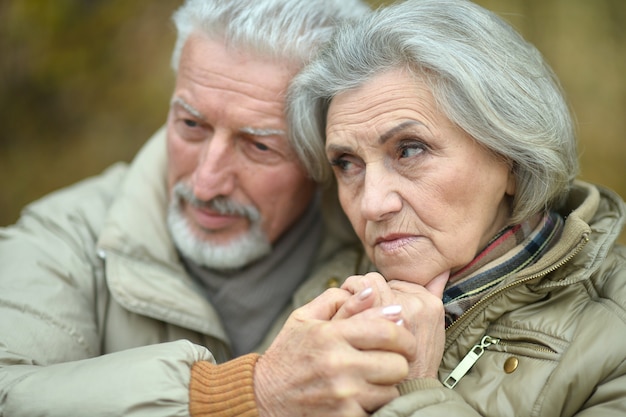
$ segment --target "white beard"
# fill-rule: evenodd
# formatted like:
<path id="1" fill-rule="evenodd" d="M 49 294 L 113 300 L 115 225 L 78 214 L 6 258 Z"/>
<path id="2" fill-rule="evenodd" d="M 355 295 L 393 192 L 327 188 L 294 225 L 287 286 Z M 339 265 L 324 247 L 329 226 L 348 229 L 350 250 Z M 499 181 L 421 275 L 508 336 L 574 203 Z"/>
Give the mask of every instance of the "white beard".
<path id="1" fill-rule="evenodd" d="M 261 227 L 260 215 L 255 207 L 244 206 L 222 197 L 207 202 L 203 202 L 196 199 L 189 188 L 184 183 L 177 183 L 173 190 L 170 204 L 168 209 L 167 222 L 174 243 L 182 255 L 199 265 L 219 271 L 239 269 L 257 260 L 270 253 L 271 245 Z M 180 203 L 184 200 L 190 205 L 206 205 L 223 214 L 230 214 L 235 213 L 245 215 L 250 221 L 250 229 L 240 236 L 224 244 L 219 244 L 203 240 L 196 236 L 182 212 Z"/>

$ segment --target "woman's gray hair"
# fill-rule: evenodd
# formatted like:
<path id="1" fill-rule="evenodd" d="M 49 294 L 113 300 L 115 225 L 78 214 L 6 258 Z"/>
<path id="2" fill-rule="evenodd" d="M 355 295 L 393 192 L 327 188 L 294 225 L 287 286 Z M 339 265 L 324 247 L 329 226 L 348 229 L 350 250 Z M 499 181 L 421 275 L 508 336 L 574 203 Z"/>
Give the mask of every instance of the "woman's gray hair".
<path id="1" fill-rule="evenodd" d="M 182 50 L 187 39 L 193 33 L 200 33 L 211 39 L 225 41 L 227 45 L 255 53 L 261 56 L 302 65 L 308 61 L 322 43 L 328 40 L 334 28 L 345 19 L 360 17 L 371 10 L 362 0 L 188 0 L 173 14 L 173 20 L 177 29 L 177 38 L 172 56 L 171 65 L 177 71 Z"/>
<path id="2" fill-rule="evenodd" d="M 328 107 L 333 97 L 346 90 L 357 88 L 375 76 L 391 69 L 406 69 L 429 84 L 438 105 L 449 119 L 469 134 L 479 143 L 511 162 L 516 180 L 516 186 L 511 223 L 517 223 L 541 211 L 558 207 L 578 173 L 576 142 L 572 118 L 557 79 L 538 51 L 498 16 L 471 2 L 462 0 L 408 0 L 402 3 L 381 9 L 357 22 L 343 26 L 309 66 L 293 82 L 288 97 L 288 116 L 295 147 L 314 178 L 320 182 L 328 180 L 332 174 L 324 152 L 325 129 Z"/>

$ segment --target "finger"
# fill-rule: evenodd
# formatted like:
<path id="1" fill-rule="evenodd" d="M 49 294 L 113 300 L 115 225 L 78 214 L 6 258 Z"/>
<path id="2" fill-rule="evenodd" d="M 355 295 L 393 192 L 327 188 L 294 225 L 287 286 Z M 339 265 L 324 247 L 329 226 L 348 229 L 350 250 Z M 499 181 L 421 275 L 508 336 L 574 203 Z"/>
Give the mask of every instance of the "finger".
<path id="1" fill-rule="evenodd" d="M 444 272 L 432 279 L 429 283 L 424 286 L 410 282 L 397 280 L 390 280 L 388 283 L 389 287 L 394 290 L 409 294 L 421 294 L 424 289 L 439 299 L 443 297 L 444 290 L 449 278 L 450 271 L 444 271 Z"/>
<path id="2" fill-rule="evenodd" d="M 393 290 L 408 294 L 419 294 L 423 292 L 425 288 L 424 286 L 411 282 L 396 280 L 390 280 L 388 283 L 389 287 Z"/>
<path id="3" fill-rule="evenodd" d="M 381 351 L 365 351 L 361 353 L 365 356 L 368 365 L 366 379 L 369 383 L 379 385 L 394 385 L 403 381 L 409 375 L 409 363 L 406 358 L 396 353 Z"/>
<path id="4" fill-rule="evenodd" d="M 307 304 L 295 310 L 293 314 L 296 319 L 303 320 L 323 320 L 328 321 L 336 314 L 341 307 L 351 296 L 350 292 L 337 288 L 329 288 L 320 295 Z"/>
<path id="5" fill-rule="evenodd" d="M 409 363 L 404 357 L 396 353 L 383 351 L 371 350 L 373 351 L 358 351 L 346 352 L 327 358 L 327 368 L 334 377 L 330 383 L 334 385 L 337 397 L 350 396 L 354 395 L 362 385 L 354 385 L 355 381 L 365 382 L 376 385 L 391 385 L 398 384 L 406 378 L 409 372 Z"/>
<path id="6" fill-rule="evenodd" d="M 437 298 L 442 299 L 444 290 L 449 278 L 450 271 L 445 271 L 436 277 L 428 283 L 425 287 L 429 292 L 437 297 Z"/>
<path id="7" fill-rule="evenodd" d="M 356 399 L 363 409 L 369 413 L 373 413 L 380 408 L 399 396 L 399 393 L 395 385 L 371 385 L 360 391 Z"/>
<path id="8" fill-rule="evenodd" d="M 353 315 L 354 320 L 362 320 L 366 322 L 374 320 L 383 319 L 396 324 L 397 325 L 402 325 L 403 316 L 404 312 L 402 305 L 398 304 L 393 304 L 388 306 L 380 307 L 372 307 L 359 312 Z"/>
<path id="9" fill-rule="evenodd" d="M 347 278 L 343 283 L 340 288 L 341 288 L 353 294 L 356 294 L 363 290 L 367 288 L 371 288 L 371 285 L 369 281 L 365 276 L 361 275 L 354 275 Z"/>
<path id="10" fill-rule="evenodd" d="M 354 275 L 347 278 L 342 285 L 341 288 L 355 294 L 369 287 L 375 288 L 385 284 L 387 282 L 384 278 L 380 273 L 374 272 L 370 272 L 364 275 Z"/>
<path id="11" fill-rule="evenodd" d="M 370 309 L 352 318 L 344 320 L 333 322 L 337 326 L 343 337 L 354 349 L 361 350 L 376 350 L 394 352 L 399 354 L 410 360 L 414 359 L 417 347 L 417 341 L 410 331 L 391 320 L 379 317 L 375 318 L 367 317 L 373 313 Z"/>
<path id="12" fill-rule="evenodd" d="M 375 298 L 373 296 L 373 291 L 372 287 L 367 287 L 356 294 L 349 297 L 343 305 L 339 309 L 332 319 L 333 320 L 346 319 L 364 311 L 373 306 Z"/>

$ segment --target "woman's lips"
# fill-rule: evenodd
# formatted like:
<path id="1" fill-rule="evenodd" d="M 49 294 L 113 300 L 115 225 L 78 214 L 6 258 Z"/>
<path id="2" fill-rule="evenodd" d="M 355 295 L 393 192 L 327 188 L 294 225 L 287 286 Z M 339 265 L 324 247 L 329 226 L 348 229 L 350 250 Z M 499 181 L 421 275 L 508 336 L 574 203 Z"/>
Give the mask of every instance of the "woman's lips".
<path id="1" fill-rule="evenodd" d="M 392 252 L 397 250 L 415 241 L 418 237 L 414 235 L 398 234 L 394 234 L 388 235 L 378 238 L 375 242 L 375 246 L 382 250 L 386 252 Z"/>

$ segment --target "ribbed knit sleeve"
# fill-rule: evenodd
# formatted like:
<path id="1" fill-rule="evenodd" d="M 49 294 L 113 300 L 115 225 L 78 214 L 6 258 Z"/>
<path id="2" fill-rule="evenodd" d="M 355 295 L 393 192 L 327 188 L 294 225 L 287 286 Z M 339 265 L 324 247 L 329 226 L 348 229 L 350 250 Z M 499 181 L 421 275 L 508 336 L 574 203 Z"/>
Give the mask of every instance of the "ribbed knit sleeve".
<path id="1" fill-rule="evenodd" d="M 190 399 L 189 410 L 192 417 L 259 417 L 255 399 L 253 378 L 255 365 L 259 357 L 257 353 L 251 353 L 218 365 L 205 361 L 196 362 L 191 369 L 190 392 Z"/>
<path id="2" fill-rule="evenodd" d="M 407 380 L 396 386 L 400 394 L 401 395 L 405 395 L 415 391 L 434 388 L 438 388 L 443 387 L 443 384 L 434 378 L 417 378 L 415 379 Z"/>

